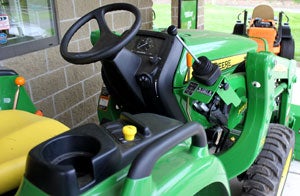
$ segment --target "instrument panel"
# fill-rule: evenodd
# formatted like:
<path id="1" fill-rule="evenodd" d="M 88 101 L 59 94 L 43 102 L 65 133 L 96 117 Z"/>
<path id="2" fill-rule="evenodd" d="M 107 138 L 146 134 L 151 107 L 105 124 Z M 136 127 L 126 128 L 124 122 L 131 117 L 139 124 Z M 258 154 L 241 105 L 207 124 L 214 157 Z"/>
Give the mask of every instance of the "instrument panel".
<path id="1" fill-rule="evenodd" d="M 164 41 L 164 39 L 147 35 L 137 35 L 127 46 L 128 49 L 137 54 L 149 56 L 159 56 L 159 54 L 162 44 Z"/>

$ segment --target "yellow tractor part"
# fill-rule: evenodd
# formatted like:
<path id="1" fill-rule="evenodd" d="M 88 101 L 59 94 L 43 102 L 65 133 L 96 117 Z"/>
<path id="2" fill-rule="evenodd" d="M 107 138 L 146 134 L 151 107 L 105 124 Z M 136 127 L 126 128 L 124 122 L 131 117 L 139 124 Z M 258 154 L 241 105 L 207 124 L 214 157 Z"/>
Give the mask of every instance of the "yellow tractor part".
<path id="1" fill-rule="evenodd" d="M 28 153 L 33 147 L 46 140 L 65 131 L 69 130 L 69 128 L 61 123 L 55 120 L 49 118 L 43 117 L 29 113 L 24 111 L 16 110 L 4 110 L 0 112 L 0 150 L 1 148 L 0 157 L 0 194 L 1 194 L 18 187 L 22 177 L 24 173 L 25 167 L 26 158 Z"/>

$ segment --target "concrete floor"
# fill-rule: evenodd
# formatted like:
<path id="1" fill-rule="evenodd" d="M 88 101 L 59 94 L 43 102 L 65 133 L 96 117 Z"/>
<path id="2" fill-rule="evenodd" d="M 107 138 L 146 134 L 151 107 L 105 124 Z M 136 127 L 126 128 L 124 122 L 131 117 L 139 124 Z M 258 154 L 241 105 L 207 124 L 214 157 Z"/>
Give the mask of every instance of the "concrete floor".
<path id="1" fill-rule="evenodd" d="M 283 196 L 287 196 L 300 195 L 300 183 L 299 185 L 300 179 L 300 161 L 293 160 L 291 164 L 290 168 L 286 182 L 282 195 Z M 299 91 L 300 87 L 300 63 L 298 63 L 297 69 L 296 73 L 298 78 L 297 82 L 294 87 L 292 101 L 293 105 L 294 104 L 300 105 L 300 95 Z M 240 196 L 241 194 L 241 189 L 242 183 L 237 180 L 238 179 L 232 179 L 230 183 L 231 191 L 233 196 Z"/>
<path id="2" fill-rule="evenodd" d="M 291 165 L 287 179 L 283 192 L 282 196 L 290 196 L 295 195 L 300 193 L 300 188 L 299 184 L 300 180 L 300 162 L 294 160 L 291 164 Z"/>

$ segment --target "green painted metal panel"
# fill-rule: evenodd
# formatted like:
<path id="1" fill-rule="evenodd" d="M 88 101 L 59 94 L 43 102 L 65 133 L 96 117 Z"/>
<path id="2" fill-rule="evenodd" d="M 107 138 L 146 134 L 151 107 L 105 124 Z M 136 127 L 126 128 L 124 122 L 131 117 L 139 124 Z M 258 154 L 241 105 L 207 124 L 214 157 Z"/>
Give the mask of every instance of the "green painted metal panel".
<path id="1" fill-rule="evenodd" d="M 130 179 L 126 177 L 130 166 L 125 168 L 93 187 L 87 190 L 80 195 L 86 196 L 91 195 L 122 195 L 126 196 L 143 195 L 193 195 L 208 186 L 217 183 L 225 195 L 230 195 L 230 189 L 226 174 L 222 164 L 218 158 L 210 154 L 207 147 L 202 148 L 196 147 L 190 147 L 190 142 L 187 141 L 177 146 L 160 158 L 155 165 L 150 176 L 140 179 Z M 30 195 L 45 195 L 41 190 L 34 186 L 25 178 L 24 179 L 17 194 L 18 195 L 25 195 L 30 193 Z M 171 163 L 173 167 L 169 167 Z"/>
<path id="2" fill-rule="evenodd" d="M 37 187 L 32 184 L 29 180 L 24 177 L 22 180 L 18 190 L 16 194 L 16 196 L 25 195 L 23 196 L 27 195 L 31 195 L 46 196 L 48 195 Z"/>
<path id="3" fill-rule="evenodd" d="M 248 98 L 245 123 L 242 130 L 242 133 L 235 145 L 223 154 L 219 156 L 220 159 L 224 165 L 229 179 L 231 179 L 240 173 L 248 169 L 254 161 L 264 144 L 265 138 L 273 112 L 276 108 L 275 96 L 278 91 L 277 87 L 282 89 L 282 85 L 277 86 L 274 82 L 277 78 L 288 78 L 287 71 L 289 68 L 280 69 L 283 67 L 277 61 L 278 57 L 271 53 L 265 52 L 249 52 L 246 61 L 246 82 Z M 283 95 L 283 105 L 287 105 L 289 102 L 289 94 L 287 93 Z M 249 140 L 252 147 L 249 149 Z M 290 66 L 295 66 L 292 62 Z M 287 114 L 284 108 L 283 112 Z M 286 88 L 286 92 L 290 91 Z M 288 121 L 290 119 L 285 117 Z"/>
<path id="4" fill-rule="evenodd" d="M 293 126 L 291 128 L 294 130 L 295 134 L 295 147 L 294 152 L 295 158 L 296 160 L 300 160 L 300 106 L 298 105 L 292 105 L 291 108 L 291 115 L 292 115 L 294 119 Z"/>
<path id="5" fill-rule="evenodd" d="M 179 28 L 178 33 L 179 35 L 189 47 L 189 48 L 194 55 L 198 57 L 202 56 L 206 56 L 210 61 L 226 59 L 229 57 L 233 57 L 245 54 L 250 51 L 256 51 L 257 45 L 254 41 L 244 37 L 223 33 L 210 31 L 206 31 L 180 30 Z M 186 49 L 183 52 L 176 71 L 173 84 L 175 88 L 178 87 L 182 87 L 185 83 L 187 73 L 186 58 Z M 233 72 L 238 64 L 231 64 L 228 68 L 222 70 L 222 74 L 225 75 Z"/>
<path id="6" fill-rule="evenodd" d="M 13 108 L 13 104 L 16 91 L 17 91 L 17 87 L 14 82 L 17 76 L 18 75 L 15 75 L 11 76 L 1 76 L 0 79 L 0 110 L 6 110 L 11 109 Z M 27 111 L 32 113 L 36 113 L 36 109 L 30 98 L 27 93 L 24 86 L 21 86 L 18 101 L 17 107 L 16 109 Z"/>

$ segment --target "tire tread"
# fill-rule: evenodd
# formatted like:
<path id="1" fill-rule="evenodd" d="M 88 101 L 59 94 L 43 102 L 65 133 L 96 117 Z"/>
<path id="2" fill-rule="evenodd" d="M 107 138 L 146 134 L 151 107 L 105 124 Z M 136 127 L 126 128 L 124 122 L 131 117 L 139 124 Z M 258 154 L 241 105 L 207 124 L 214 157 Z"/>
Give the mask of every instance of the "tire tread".
<path id="1" fill-rule="evenodd" d="M 243 195 L 251 195 L 255 196 L 268 195 L 272 196 L 277 194 L 279 184 L 281 179 L 281 175 L 291 148 L 292 150 L 294 147 L 295 138 L 293 130 L 282 125 L 278 124 L 270 124 L 270 125 L 263 149 L 262 150 L 253 164 L 247 171 L 245 176 L 242 188 Z"/>

